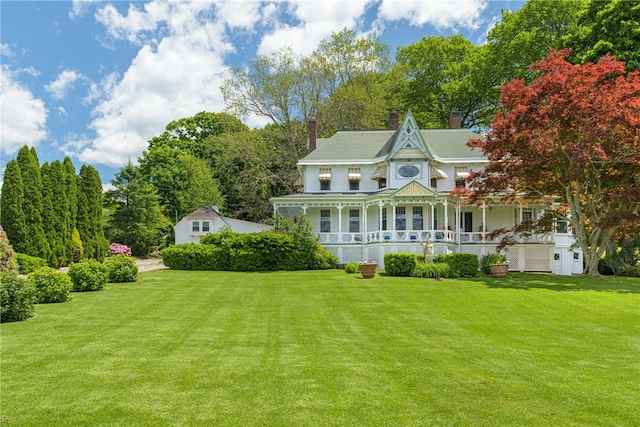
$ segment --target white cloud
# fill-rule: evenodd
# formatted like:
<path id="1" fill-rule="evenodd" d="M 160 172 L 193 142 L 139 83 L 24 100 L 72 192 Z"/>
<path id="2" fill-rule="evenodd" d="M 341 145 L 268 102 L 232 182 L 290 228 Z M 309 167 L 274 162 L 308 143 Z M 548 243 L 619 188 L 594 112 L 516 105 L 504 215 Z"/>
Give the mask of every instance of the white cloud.
<path id="1" fill-rule="evenodd" d="M 357 26 L 358 22 L 364 14 L 367 6 L 372 1 L 368 0 L 354 0 L 350 1 L 336 0 L 310 1 L 306 0 L 297 0 L 287 2 L 289 12 L 298 20 L 299 24 L 294 26 L 289 24 L 275 23 L 275 30 L 270 34 L 265 35 L 258 49 L 258 54 L 268 54 L 285 46 L 291 46 L 296 53 L 306 55 L 312 52 L 317 46 L 320 41 L 331 36 L 332 32 L 340 31 L 345 27 L 352 29 Z M 266 10 L 271 17 L 278 18 L 270 10 Z"/>
<path id="2" fill-rule="evenodd" d="M 60 73 L 56 79 L 45 86 L 45 90 L 50 93 L 54 100 L 61 100 L 65 98 L 69 90 L 73 89 L 75 82 L 83 76 L 72 70 L 65 70 Z"/>
<path id="3" fill-rule="evenodd" d="M 46 122 L 47 118 L 47 111 L 43 101 L 34 97 L 32 93 L 15 79 L 15 75 L 7 65 L 2 65 L 0 72 L 0 141 L 2 141 L 2 153 L 9 155 L 14 153 L 24 145 L 35 146 L 47 136 Z"/>
<path id="4" fill-rule="evenodd" d="M 431 25 L 438 29 L 455 29 L 460 27 L 474 29 L 478 28 L 480 24 L 481 13 L 487 7 L 486 0 L 382 0 L 379 10 L 379 19 L 394 21 L 408 20 L 411 26 L 420 27 L 426 25 Z"/>
<path id="5" fill-rule="evenodd" d="M 223 111 L 224 104 L 219 88 L 222 84 L 227 69 L 223 59 L 232 47 L 226 42 L 224 23 L 201 18 L 203 5 L 198 2 L 181 3 L 170 7 L 162 1 L 159 5 L 145 4 L 145 10 L 129 8 L 128 15 L 121 17 L 114 8 L 101 14 L 111 33 L 135 42 L 143 40 L 140 34 L 155 26 L 150 22 L 166 22 L 166 27 L 161 31 L 167 34 L 156 43 L 145 43 L 139 51 L 126 72 L 121 76 L 111 75 L 102 82 L 99 88 L 91 87 L 87 99 L 99 101 L 93 111 L 94 118 L 89 126 L 96 134 L 89 144 L 80 144 L 76 141 L 66 145 L 81 161 L 116 166 L 124 164 L 129 158 L 136 159 L 148 145 L 150 138 L 163 132 L 168 123 L 179 118 L 191 116 L 201 111 Z M 148 17 L 146 26 L 142 24 L 146 12 Z"/>
<path id="6" fill-rule="evenodd" d="M 3 55 L 7 57 L 13 57 L 14 55 L 10 48 L 8 44 L 4 43 L 0 43 L 0 55 Z"/>

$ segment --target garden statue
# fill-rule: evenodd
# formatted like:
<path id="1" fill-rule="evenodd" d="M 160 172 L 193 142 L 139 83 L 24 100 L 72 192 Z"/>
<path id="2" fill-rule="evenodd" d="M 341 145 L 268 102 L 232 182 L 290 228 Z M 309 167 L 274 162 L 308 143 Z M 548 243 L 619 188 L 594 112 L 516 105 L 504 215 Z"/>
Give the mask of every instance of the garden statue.
<path id="1" fill-rule="evenodd" d="M 420 242 L 423 248 L 423 253 L 425 257 L 425 263 L 428 263 L 432 261 L 434 257 L 434 247 L 430 239 L 425 243 L 426 242 Z"/>

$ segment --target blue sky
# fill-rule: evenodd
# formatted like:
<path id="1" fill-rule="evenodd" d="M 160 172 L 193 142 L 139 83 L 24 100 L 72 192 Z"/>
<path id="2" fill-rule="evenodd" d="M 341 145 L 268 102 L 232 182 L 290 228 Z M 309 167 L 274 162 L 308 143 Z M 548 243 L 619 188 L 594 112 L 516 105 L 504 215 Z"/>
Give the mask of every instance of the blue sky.
<path id="1" fill-rule="evenodd" d="M 0 108 L 1 173 L 22 145 L 35 146 L 41 162 L 71 157 L 77 169 L 84 163 L 96 166 L 105 185 L 128 159 L 136 162 L 152 136 L 161 134 L 168 122 L 204 111 L 222 112 L 225 108 L 220 89 L 230 67 L 243 67 L 252 58 L 288 46 L 301 55 L 309 54 L 321 40 L 346 27 L 363 36 L 376 30 L 395 58 L 396 47 L 415 43 L 423 36 L 461 33 L 475 44 L 484 43 L 489 28 L 499 19 L 502 9 L 518 10 L 525 1 L 447 0 L 306 0 L 287 1 L 229 0 L 193 1 L 155 0 L 145 1 L 0 1 L 0 53 L 1 61 Z M 265 122 L 249 116 L 244 122 L 251 127 L 262 127 Z"/>

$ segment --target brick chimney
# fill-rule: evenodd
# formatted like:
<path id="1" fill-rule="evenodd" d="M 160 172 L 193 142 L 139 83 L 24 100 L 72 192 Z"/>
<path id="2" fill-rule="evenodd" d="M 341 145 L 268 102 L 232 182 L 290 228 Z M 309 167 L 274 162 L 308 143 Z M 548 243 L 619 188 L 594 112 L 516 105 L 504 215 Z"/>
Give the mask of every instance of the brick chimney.
<path id="1" fill-rule="evenodd" d="M 309 118 L 308 123 L 308 130 L 309 134 L 308 143 L 308 151 L 309 153 L 313 152 L 316 148 L 317 139 L 317 135 L 316 131 L 317 123 L 316 118 L 312 116 L 312 117 Z"/>
<path id="2" fill-rule="evenodd" d="M 452 111 L 450 115 L 449 125 L 450 129 L 458 129 L 462 128 L 462 116 L 461 112 L 457 111 Z"/>
<path id="3" fill-rule="evenodd" d="M 399 126 L 399 113 L 395 112 L 390 112 L 388 118 L 388 129 L 391 130 L 397 130 Z"/>

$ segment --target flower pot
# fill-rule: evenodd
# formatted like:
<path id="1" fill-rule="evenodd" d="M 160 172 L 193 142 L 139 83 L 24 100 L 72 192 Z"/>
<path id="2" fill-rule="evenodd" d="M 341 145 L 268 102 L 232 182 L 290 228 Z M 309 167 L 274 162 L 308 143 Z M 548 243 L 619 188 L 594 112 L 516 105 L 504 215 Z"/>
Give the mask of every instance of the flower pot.
<path id="1" fill-rule="evenodd" d="M 359 267 L 362 275 L 364 279 L 370 278 L 374 278 L 375 276 L 376 271 L 377 267 L 377 262 L 362 262 L 364 263 L 359 263 Z"/>
<path id="2" fill-rule="evenodd" d="M 494 264 L 489 264 L 489 267 L 493 277 L 500 278 L 506 277 L 507 275 L 508 268 L 509 264 L 507 263 L 498 263 Z"/>

